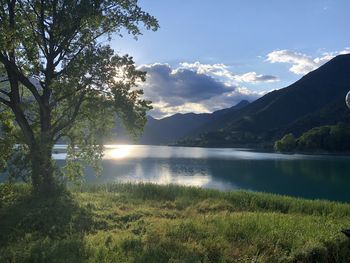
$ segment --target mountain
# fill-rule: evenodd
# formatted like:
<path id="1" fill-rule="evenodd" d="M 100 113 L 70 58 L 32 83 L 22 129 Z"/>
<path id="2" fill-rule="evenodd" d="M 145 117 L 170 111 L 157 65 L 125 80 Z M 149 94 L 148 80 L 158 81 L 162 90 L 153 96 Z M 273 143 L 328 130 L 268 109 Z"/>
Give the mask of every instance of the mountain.
<path id="1" fill-rule="evenodd" d="M 213 122 L 219 119 L 227 114 L 230 114 L 245 107 L 250 102 L 244 100 L 239 103 L 233 107 L 221 110 L 216 111 L 212 113 L 194 114 L 196 113 L 177 114 L 158 120 L 148 116 L 148 121 L 145 127 L 143 135 L 141 137 L 140 142 L 143 144 L 173 144 L 181 139 L 190 135 L 194 136 L 194 135 L 198 134 L 203 131 L 202 127 L 209 123 Z"/>
<path id="2" fill-rule="evenodd" d="M 142 135 L 138 143 L 144 144 L 163 145 L 174 144 L 185 137 L 197 135 L 204 131 L 207 123 L 213 123 L 220 120 L 223 116 L 233 114 L 234 112 L 243 108 L 249 104 L 249 102 L 243 99 L 240 103 L 230 108 L 216 111 L 212 113 L 194 114 L 196 113 L 177 114 L 161 119 L 154 119 L 153 117 L 149 116 Z M 120 124 L 116 129 L 117 139 L 118 143 L 130 143 L 130 140 L 121 126 Z"/>
<path id="3" fill-rule="evenodd" d="M 233 112 L 222 117 L 219 122 L 215 121 L 211 123 L 209 122 L 202 127 L 203 133 L 198 136 L 192 136 L 192 139 L 182 140 L 180 144 L 190 145 L 213 146 L 233 146 L 270 144 L 275 140 L 287 133 L 292 133 L 298 136 L 302 133 L 316 126 L 336 124 L 338 122 L 350 123 L 350 112 L 347 108 L 345 102 L 345 97 L 350 88 L 350 54 L 338 56 L 314 71 L 309 73 L 293 84 L 285 88 L 273 91 L 269 93 L 239 110 Z"/>

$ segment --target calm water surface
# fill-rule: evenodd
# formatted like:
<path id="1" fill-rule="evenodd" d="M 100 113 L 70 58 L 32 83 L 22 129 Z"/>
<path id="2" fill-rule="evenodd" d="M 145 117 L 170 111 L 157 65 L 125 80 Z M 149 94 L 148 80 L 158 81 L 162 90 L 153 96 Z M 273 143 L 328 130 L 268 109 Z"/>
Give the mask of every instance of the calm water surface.
<path id="1" fill-rule="evenodd" d="M 242 149 L 196 148 L 157 146 L 125 145 L 111 145 L 106 147 L 105 156 L 103 163 L 103 177 L 96 178 L 91 169 L 87 167 L 87 182 L 92 183 L 123 182 L 148 182 L 160 184 L 176 184 L 226 190 L 244 189 L 249 190 L 282 194 L 315 199 L 326 199 L 350 202 L 350 156 L 320 156 L 314 155 L 263 153 Z M 65 153 L 56 153 L 53 157 L 62 163 L 65 157 Z M 64 151 L 64 146 L 57 146 L 57 151 Z"/>

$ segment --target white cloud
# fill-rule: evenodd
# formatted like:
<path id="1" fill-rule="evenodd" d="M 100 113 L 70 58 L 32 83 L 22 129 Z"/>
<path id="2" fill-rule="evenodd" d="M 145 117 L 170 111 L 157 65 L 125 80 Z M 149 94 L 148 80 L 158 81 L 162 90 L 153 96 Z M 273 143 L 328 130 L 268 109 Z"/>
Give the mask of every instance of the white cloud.
<path id="1" fill-rule="evenodd" d="M 336 56 L 342 54 L 346 54 L 350 53 L 350 48 L 346 48 L 339 52 L 327 52 L 322 54 L 322 56 L 314 58 L 298 52 L 287 50 L 279 50 L 273 51 L 267 55 L 266 61 L 273 63 L 283 63 L 292 64 L 289 70 L 295 74 L 300 75 L 304 75 L 316 69 L 324 64 Z"/>
<path id="2" fill-rule="evenodd" d="M 222 64 L 203 64 L 199 62 L 189 63 L 185 62 L 180 64 L 180 68 L 183 68 L 193 70 L 200 74 L 206 74 L 215 77 L 219 78 L 229 85 L 237 83 L 251 83 L 251 84 L 267 82 L 275 82 L 280 80 L 276 76 L 268 75 L 257 74 L 256 72 L 248 72 L 241 75 L 235 74 L 229 70 L 229 66 Z"/>
<path id="3" fill-rule="evenodd" d="M 237 75 L 235 76 L 235 80 L 239 82 L 252 83 L 271 82 L 275 82 L 279 80 L 277 77 L 270 75 L 266 75 L 258 74 L 255 72 L 249 72 L 241 75 Z"/>
<path id="4" fill-rule="evenodd" d="M 210 111 L 203 104 L 199 103 L 197 103 L 187 102 L 181 105 L 176 106 L 172 106 L 168 103 L 163 102 L 159 102 L 157 103 L 153 103 L 152 105 L 154 109 L 153 110 L 153 114 L 151 114 L 155 117 L 164 117 L 172 115 L 178 113 L 190 113 L 188 112 L 197 113 L 210 113 Z"/>

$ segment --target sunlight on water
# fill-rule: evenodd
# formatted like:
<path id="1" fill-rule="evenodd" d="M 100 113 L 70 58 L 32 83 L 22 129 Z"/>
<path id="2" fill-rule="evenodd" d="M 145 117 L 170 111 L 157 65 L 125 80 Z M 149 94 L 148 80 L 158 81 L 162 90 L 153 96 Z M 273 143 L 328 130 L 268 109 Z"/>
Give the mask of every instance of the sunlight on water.
<path id="1" fill-rule="evenodd" d="M 187 162 L 180 164 L 173 163 L 166 160 L 153 159 L 141 160 L 135 160 L 131 161 L 126 158 L 117 162 L 111 159 L 104 161 L 104 166 L 105 168 L 103 177 L 99 178 L 99 182 L 143 183 L 152 183 L 164 185 L 171 184 L 208 188 L 214 188 L 223 190 L 236 189 L 237 187 L 233 184 L 223 181 L 218 178 L 214 178 L 209 171 L 195 165 L 191 168 L 191 162 Z M 94 176 L 89 177 L 89 181 L 94 181 Z"/>
<path id="2" fill-rule="evenodd" d="M 213 179 L 206 174 L 195 173 L 190 175 L 173 173 L 167 165 L 163 165 L 159 167 L 152 172 L 152 175 L 145 175 L 144 171 L 144 167 L 141 165 L 137 165 L 134 172 L 134 176 L 120 177 L 116 180 L 123 182 L 138 182 L 136 183 L 142 182 L 155 183 L 164 185 L 171 184 L 176 184 L 188 186 L 204 187 L 206 185 Z"/>
<path id="3" fill-rule="evenodd" d="M 206 174 L 194 173 L 189 176 L 188 174 L 182 172 L 180 173 L 173 172 L 168 165 L 163 165 L 158 168 L 160 170 L 156 173 L 154 173 L 154 176 L 148 178 L 148 182 L 152 183 L 156 183 L 165 185 L 170 184 L 177 184 L 181 185 L 190 186 L 203 187 L 211 182 L 212 178 Z M 136 176 L 139 178 L 139 182 L 143 182 L 145 179 L 145 177 L 142 166 L 139 166 L 137 170 Z"/>
<path id="4" fill-rule="evenodd" d="M 104 159 L 123 159 L 129 157 L 132 152 L 132 147 L 131 145 L 127 145 L 109 146 L 108 145 L 104 147 L 106 148 L 104 152 Z"/>

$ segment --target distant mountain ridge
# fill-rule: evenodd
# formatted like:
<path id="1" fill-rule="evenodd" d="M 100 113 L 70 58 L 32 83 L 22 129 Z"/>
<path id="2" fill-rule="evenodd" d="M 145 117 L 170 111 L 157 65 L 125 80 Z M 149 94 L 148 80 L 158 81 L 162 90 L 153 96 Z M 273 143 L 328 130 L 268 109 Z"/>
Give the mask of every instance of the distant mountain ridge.
<path id="1" fill-rule="evenodd" d="M 288 132 L 298 135 L 316 126 L 336 124 L 338 122 L 350 123 L 350 112 L 347 108 L 345 102 L 345 97 L 350 88 L 350 54 L 338 56 L 314 71 L 309 73 L 293 84 L 285 88 L 271 92 L 243 108 L 223 117 L 219 124 L 212 125 L 207 122 L 207 127 L 203 127 L 203 133 L 199 136 L 192 139 L 182 141 L 181 144 L 190 145 L 213 146 L 235 146 L 244 144 L 244 138 L 246 138 L 246 144 L 259 144 L 270 143 Z M 216 129 L 207 128 L 210 126 Z"/>
<path id="2" fill-rule="evenodd" d="M 147 116 L 147 121 L 143 133 L 138 142 L 139 143 L 144 144 L 163 145 L 174 144 L 183 138 L 195 136 L 203 132 L 207 124 L 219 121 L 224 115 L 231 114 L 236 111 L 241 109 L 249 104 L 248 100 L 243 100 L 232 107 L 216 111 L 212 113 L 200 113 L 202 114 L 188 113 L 182 114 L 178 113 L 171 116 L 160 119 L 156 119 L 150 116 Z M 130 143 L 131 141 L 120 124 L 115 128 L 117 136 L 116 141 L 119 143 Z"/>
<path id="3" fill-rule="evenodd" d="M 205 113 L 199 114 L 191 113 L 181 114 L 179 113 L 159 120 L 155 119 L 150 116 L 148 117 L 148 121 L 145 127 L 144 132 L 139 141 L 144 144 L 173 144 L 187 136 L 192 136 L 200 133 L 203 131 L 202 127 L 209 123 L 214 121 L 227 114 L 232 113 L 244 107 L 250 103 L 244 100 L 239 103 L 233 107 L 221 110 L 216 111 L 212 113 Z"/>

